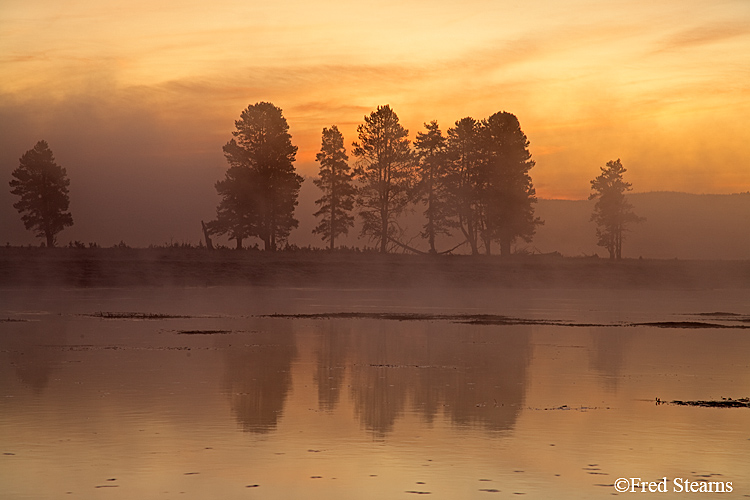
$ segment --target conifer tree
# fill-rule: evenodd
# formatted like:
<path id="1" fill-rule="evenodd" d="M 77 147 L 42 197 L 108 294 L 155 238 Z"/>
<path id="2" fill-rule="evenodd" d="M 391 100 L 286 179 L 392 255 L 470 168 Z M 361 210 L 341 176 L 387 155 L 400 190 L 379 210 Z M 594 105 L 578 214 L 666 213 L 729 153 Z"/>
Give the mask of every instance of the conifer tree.
<path id="1" fill-rule="evenodd" d="M 451 204 L 456 217 L 458 226 L 470 246 L 471 252 L 474 256 L 479 253 L 479 230 L 482 217 L 481 188 L 479 175 L 481 167 L 480 154 L 480 124 L 474 118 L 466 117 L 457 121 L 447 132 L 447 150 L 449 165 L 449 171 L 447 175 L 448 187 L 451 199 Z"/>
<path id="2" fill-rule="evenodd" d="M 68 188 L 70 181 L 67 177 L 66 169 L 56 164 L 53 154 L 46 141 L 42 140 L 20 158 L 19 165 L 12 173 L 13 179 L 9 182 L 12 194 L 20 196 L 20 200 L 13 205 L 22 215 L 22 220 L 27 229 L 36 231 L 36 236 L 46 238 L 46 247 L 54 247 L 56 242 L 56 235 L 66 227 L 74 225 L 71 213 L 67 211 L 69 207 L 69 192 Z"/>
<path id="3" fill-rule="evenodd" d="M 529 141 L 521 129 L 519 121 L 514 114 L 506 112 L 497 112 L 481 123 L 481 197 L 483 208 L 481 227 L 481 232 L 487 254 L 490 254 L 490 241 L 497 240 L 500 244 L 500 256 L 510 256 L 512 243 L 520 238 L 527 242 L 531 241 L 537 226 L 543 223 L 539 218 L 535 217 L 533 204 L 537 201 L 535 189 L 529 172 L 535 164 L 528 149 Z"/>
<path id="4" fill-rule="evenodd" d="M 645 219 L 636 215 L 632 210 L 632 206 L 625 197 L 625 192 L 632 190 L 632 184 L 623 180 L 623 176 L 626 171 L 619 158 L 617 160 L 607 162 L 606 167 L 600 167 L 601 174 L 591 181 L 591 192 L 589 199 L 596 199 L 595 208 L 590 220 L 597 223 L 596 233 L 598 240 L 597 245 L 606 248 L 609 253 L 610 259 L 622 259 L 622 250 L 623 234 L 630 224 L 645 221 Z"/>
<path id="5" fill-rule="evenodd" d="M 419 132 L 414 142 L 417 159 L 417 168 L 416 200 L 424 204 L 425 208 L 424 214 L 426 219 L 421 236 L 429 241 L 429 253 L 436 254 L 436 236 L 440 234 L 449 234 L 452 226 L 450 204 L 447 180 L 448 176 L 446 139 L 442 134 L 437 122 L 433 120 L 429 124 L 425 124 L 425 132 Z"/>
<path id="6" fill-rule="evenodd" d="M 399 122 L 398 117 L 389 105 L 381 106 L 364 118 L 364 123 L 357 127 L 359 141 L 353 143 L 353 154 L 359 160 L 354 173 L 360 184 L 357 199 L 359 214 L 363 221 L 362 234 L 379 242 L 379 251 L 386 254 L 389 242 L 397 233 L 396 218 L 408 205 L 414 163 L 407 131 Z"/>
<path id="7" fill-rule="evenodd" d="M 343 136 L 335 124 L 330 128 L 324 128 L 322 132 L 322 142 L 320 152 L 316 155 L 316 159 L 320 164 L 319 176 L 312 182 L 324 192 L 323 196 L 314 202 L 321 207 L 314 215 L 322 218 L 317 226 L 313 229 L 313 233 L 321 235 L 323 241 L 328 241 L 330 250 L 335 250 L 335 239 L 338 235 L 347 234 L 349 228 L 353 226 L 354 217 L 350 214 L 354 205 L 354 196 L 356 191 L 352 183 L 353 174 L 348 163 L 348 157 L 345 150 Z"/>
<path id="8" fill-rule="evenodd" d="M 268 102 L 259 102 L 246 108 L 235 123 L 236 130 L 232 132 L 233 138 L 222 148 L 230 166 L 224 179 L 216 183 L 216 188 L 222 199 L 217 209 L 217 219 L 209 224 L 213 234 L 228 234 L 231 239 L 236 239 L 238 249 L 242 248 L 242 239 L 251 236 L 258 237 L 263 241 L 265 250 L 274 251 L 286 240 L 291 230 L 299 224 L 293 216 L 303 178 L 297 174 L 293 165 L 298 147 L 292 145 L 287 123 L 281 109 Z"/>

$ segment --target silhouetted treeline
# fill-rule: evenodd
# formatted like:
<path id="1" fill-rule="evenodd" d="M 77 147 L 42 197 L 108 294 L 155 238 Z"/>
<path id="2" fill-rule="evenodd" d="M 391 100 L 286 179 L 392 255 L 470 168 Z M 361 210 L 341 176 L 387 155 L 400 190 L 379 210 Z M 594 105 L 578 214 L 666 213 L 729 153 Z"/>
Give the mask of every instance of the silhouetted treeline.
<path id="1" fill-rule="evenodd" d="M 398 247 L 417 251 L 403 243 L 403 232 L 399 225 L 399 216 L 412 204 L 423 206 L 425 221 L 420 236 L 428 242 L 430 253 L 438 253 L 436 240 L 439 235 L 450 235 L 453 230 L 460 230 L 473 255 L 481 250 L 490 255 L 492 241 L 499 242 L 501 255 L 509 255 L 512 243 L 518 238 L 530 241 L 540 220 L 534 216 L 535 191 L 529 173 L 534 164 L 528 149 L 529 143 L 516 117 L 508 112 L 497 113 L 480 122 L 469 117 L 459 120 L 444 136 L 436 120 L 425 125 L 425 131 L 418 133 L 412 149 L 407 132 L 401 125 L 395 112 L 386 104 L 371 113 L 357 129 L 358 140 L 353 143 L 353 155 L 358 159 L 353 178 L 357 183 L 356 207 L 362 222 L 362 235 L 374 240 L 382 253 Z M 321 180 L 328 173 L 321 165 Z"/>
<path id="2" fill-rule="evenodd" d="M 416 204 L 424 207 L 425 222 L 421 235 L 428 242 L 430 253 L 438 253 L 436 238 L 456 230 L 463 234 L 472 254 L 491 253 L 492 242 L 499 242 L 501 256 L 510 254 L 512 243 L 519 238 L 529 242 L 541 220 L 534 216 L 535 191 L 529 172 L 534 165 L 528 150 L 529 142 L 514 114 L 499 112 L 482 121 L 463 117 L 444 136 L 435 120 L 425 126 L 425 131 L 418 134 L 413 147 L 395 112 L 386 104 L 367 115 L 357 129 L 357 140 L 351 144 L 356 168 L 351 172 L 342 135 L 336 126 L 323 129 L 321 150 L 317 157 L 320 167 L 319 177 L 313 181 L 324 193 L 316 202 L 321 208 L 314 214 L 322 219 L 313 231 L 335 248 L 335 236 L 347 233 L 354 221 L 351 212 L 355 210 L 361 221 L 361 234 L 374 242 L 381 253 L 401 248 L 417 251 L 405 243 L 398 219 L 408 207 Z M 241 249 L 244 238 L 255 237 L 262 239 L 266 250 L 274 251 L 281 248 L 297 222 L 293 215 L 302 180 L 293 167 L 297 148 L 292 145 L 287 124 L 280 109 L 269 103 L 263 102 L 248 106 L 235 125 L 234 138 L 223 148 L 230 166 L 223 180 L 215 184 L 221 198 L 216 219 L 207 225 L 210 234 L 226 234 Z"/>
<path id="3" fill-rule="evenodd" d="M 516 116 L 503 110 L 485 119 L 460 118 L 444 134 L 436 120 L 424 124 L 424 130 L 417 133 L 413 144 L 395 112 L 387 104 L 364 116 L 351 150 L 354 165 L 350 165 L 343 136 L 335 124 L 322 130 L 321 149 L 316 157 L 321 169 L 313 182 L 322 192 L 314 216 L 320 218 L 312 232 L 327 242 L 329 251 L 336 249 L 336 238 L 346 235 L 358 217 L 360 233 L 378 252 L 451 253 L 491 254 L 493 245 L 497 243 L 501 257 L 510 255 L 516 242 L 530 243 L 542 221 L 535 213 L 536 193 L 529 171 L 536 165 L 529 151 L 529 142 Z M 246 239 L 257 238 L 265 251 L 294 250 L 287 237 L 298 224 L 295 213 L 303 180 L 294 167 L 297 152 L 281 109 L 268 102 L 260 102 L 243 109 L 230 141 L 222 148 L 230 168 L 214 186 L 221 197 L 214 220 L 200 225 L 206 249 L 221 248 L 221 244 L 214 245 L 212 235 L 225 235 L 241 250 Z M 15 205 L 26 227 L 45 239 L 47 248 L 56 245 L 56 235 L 73 222 L 69 207 L 67 170 L 57 165 L 46 141 L 41 141 L 24 154 L 12 174 L 11 193 L 21 198 Z M 601 168 L 602 173 L 591 182 L 592 198 L 597 200 L 590 220 L 596 222 L 597 244 L 606 248 L 613 259 L 621 259 L 624 234 L 632 223 L 645 220 L 635 215 L 624 194 L 633 187 L 622 178 L 625 171 L 619 159 Z M 403 221 L 416 211 L 422 214 L 419 235 L 409 234 Z M 427 252 L 420 250 L 413 240 L 418 237 L 426 242 Z M 76 240 L 70 247 L 86 248 L 86 243 Z M 122 240 L 116 247 L 127 248 Z"/>

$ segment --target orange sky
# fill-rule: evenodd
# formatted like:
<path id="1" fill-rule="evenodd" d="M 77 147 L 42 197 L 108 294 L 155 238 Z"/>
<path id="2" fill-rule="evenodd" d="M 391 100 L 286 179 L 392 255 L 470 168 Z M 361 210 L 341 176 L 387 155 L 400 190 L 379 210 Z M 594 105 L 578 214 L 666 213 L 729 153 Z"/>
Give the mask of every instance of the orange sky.
<path id="1" fill-rule="evenodd" d="M 179 191 L 193 197 L 212 197 L 207 204 L 216 207 L 213 185 L 226 168 L 221 152 L 242 109 L 258 101 L 270 101 L 283 109 L 299 152 L 297 166 L 303 175 L 314 176 L 322 127 L 337 124 L 351 145 L 358 122 L 379 104 L 391 104 L 413 137 L 426 121 L 437 119 L 444 130 L 464 115 L 482 118 L 502 109 L 516 114 L 531 143 L 530 150 L 537 164 L 531 174 L 540 197 L 584 199 L 589 194 L 591 180 L 608 160 L 621 158 L 636 191 L 669 190 L 703 193 L 730 193 L 750 190 L 750 133 L 745 121 L 750 112 L 750 3 L 745 0 L 623 0 L 443 1 L 311 2 L 291 0 L 269 2 L 185 0 L 179 2 L 146 0 L 3 0 L 0 12 L 0 164 L 7 179 L 23 153 L 44 137 L 72 179 L 71 190 L 92 192 L 84 209 L 108 201 L 107 186 L 113 184 L 150 204 L 148 189 L 166 190 L 177 173 Z"/>

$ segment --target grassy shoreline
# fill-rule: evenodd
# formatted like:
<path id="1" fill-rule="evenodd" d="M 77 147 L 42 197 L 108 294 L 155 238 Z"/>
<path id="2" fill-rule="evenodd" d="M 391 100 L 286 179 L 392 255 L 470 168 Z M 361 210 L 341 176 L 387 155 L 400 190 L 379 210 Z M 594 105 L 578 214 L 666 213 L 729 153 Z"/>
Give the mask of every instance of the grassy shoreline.
<path id="1" fill-rule="evenodd" d="M 524 255 L 503 259 L 498 256 L 429 256 L 348 251 L 309 251 L 277 252 L 219 250 L 211 252 L 200 248 L 162 248 L 142 249 L 120 248 L 62 248 L 52 249 L 21 247 L 0 247 L 0 288 L 61 286 L 68 287 L 187 286 L 273 286 L 379 288 L 423 287 L 498 288 L 542 288 L 745 289 L 750 288 L 750 260 L 722 261 L 627 259 L 617 262 L 599 258 L 583 257 L 572 258 L 555 255 Z"/>

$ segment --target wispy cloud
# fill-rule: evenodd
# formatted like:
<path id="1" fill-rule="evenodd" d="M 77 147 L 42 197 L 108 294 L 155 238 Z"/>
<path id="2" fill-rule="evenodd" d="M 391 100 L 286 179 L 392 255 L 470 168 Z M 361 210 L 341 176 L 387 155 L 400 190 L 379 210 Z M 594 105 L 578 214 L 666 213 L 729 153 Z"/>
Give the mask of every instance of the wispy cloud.
<path id="1" fill-rule="evenodd" d="M 707 24 L 682 30 L 663 39 L 657 46 L 657 52 L 684 50 L 731 40 L 740 37 L 745 37 L 750 35 L 750 25 L 745 21 L 739 21 L 735 22 L 727 22 Z"/>

